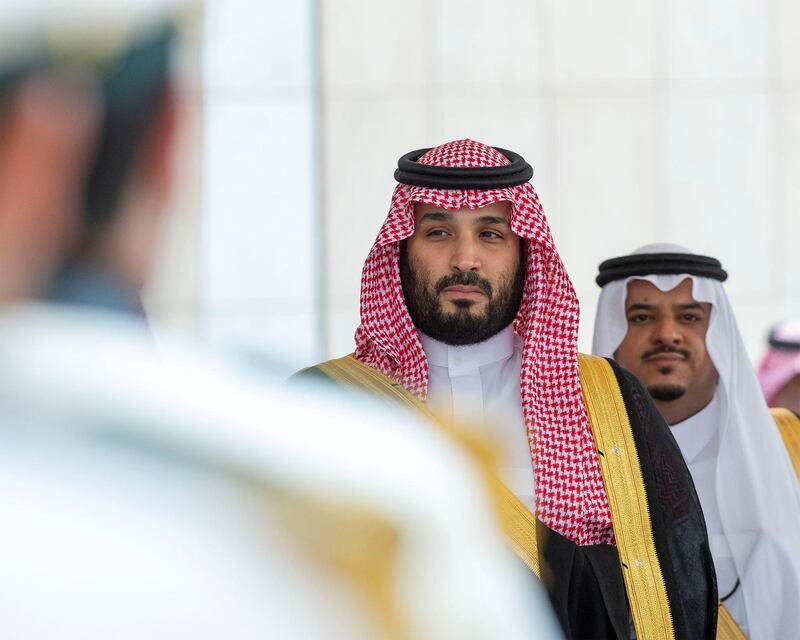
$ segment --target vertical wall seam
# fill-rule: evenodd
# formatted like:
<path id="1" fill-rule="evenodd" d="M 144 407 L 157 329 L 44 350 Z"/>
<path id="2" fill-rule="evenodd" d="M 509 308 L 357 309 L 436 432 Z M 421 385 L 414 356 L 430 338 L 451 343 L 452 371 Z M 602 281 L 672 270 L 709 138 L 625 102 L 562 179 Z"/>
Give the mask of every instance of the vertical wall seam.
<path id="1" fill-rule="evenodd" d="M 310 31 L 311 67 L 310 72 L 311 81 L 310 94 L 311 116 L 311 156 L 312 160 L 311 177 L 313 194 L 311 216 L 315 232 L 312 239 L 313 281 L 312 285 L 313 297 L 314 357 L 317 361 L 328 357 L 329 339 L 329 321 L 330 311 L 327 275 L 327 229 L 325 211 L 325 193 L 324 113 L 323 68 L 324 36 L 321 0 L 308 0 Z"/>

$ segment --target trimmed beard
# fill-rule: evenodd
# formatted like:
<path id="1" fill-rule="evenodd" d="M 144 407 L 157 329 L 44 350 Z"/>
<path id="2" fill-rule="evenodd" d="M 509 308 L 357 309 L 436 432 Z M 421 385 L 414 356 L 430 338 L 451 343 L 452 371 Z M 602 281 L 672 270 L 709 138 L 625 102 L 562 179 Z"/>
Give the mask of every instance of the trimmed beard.
<path id="1" fill-rule="evenodd" d="M 670 402 L 681 398 L 686 392 L 686 387 L 679 385 L 653 385 L 646 388 L 654 400 L 662 402 Z"/>
<path id="2" fill-rule="evenodd" d="M 492 287 L 491 283 L 474 272 L 461 272 L 442 277 L 433 285 L 429 273 L 417 262 L 413 262 L 407 257 L 406 245 L 404 240 L 400 246 L 400 279 L 408 310 L 415 327 L 421 332 L 439 341 L 452 346 L 460 346 L 479 343 L 489 339 L 513 322 L 520 307 L 525 279 L 525 262 L 524 243 L 520 242 L 520 254 L 517 268 L 501 277 L 496 290 Z M 483 313 L 477 314 L 470 311 L 475 302 L 464 300 L 453 301 L 457 311 L 446 313 L 438 296 L 444 289 L 457 285 L 480 287 L 489 300 Z"/>

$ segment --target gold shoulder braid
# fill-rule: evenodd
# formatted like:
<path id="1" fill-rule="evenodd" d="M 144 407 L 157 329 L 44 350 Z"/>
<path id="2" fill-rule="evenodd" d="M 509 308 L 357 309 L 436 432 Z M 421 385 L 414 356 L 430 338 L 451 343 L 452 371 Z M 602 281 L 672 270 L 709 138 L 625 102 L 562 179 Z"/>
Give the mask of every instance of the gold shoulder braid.
<path id="1" fill-rule="evenodd" d="M 404 616 L 402 608 L 395 597 L 393 583 L 398 556 L 400 533 L 394 524 L 379 515 L 360 507 L 323 497 L 282 490 L 278 487 L 265 487 L 270 521 L 278 522 L 288 534 L 286 543 L 305 557 L 320 574 L 329 574 L 350 587 L 366 606 L 366 610 L 380 632 L 380 637 L 389 640 L 409 640 L 415 637 L 413 621 Z"/>
<path id="2" fill-rule="evenodd" d="M 654 542 L 648 502 L 638 456 L 630 423 L 616 377 L 609 363 L 603 358 L 579 354 L 580 376 L 584 399 L 599 455 L 601 471 L 612 516 L 612 521 L 625 584 L 637 637 L 641 640 L 662 639 L 675 639 L 673 621 L 665 584 Z"/>
<path id="3" fill-rule="evenodd" d="M 358 361 L 352 354 L 318 364 L 317 368 L 328 377 L 344 386 L 363 390 L 424 413 L 427 417 L 433 417 L 425 406 L 402 386 L 375 369 Z"/>
<path id="4" fill-rule="evenodd" d="M 800 479 L 800 419 L 792 411 L 782 408 L 771 408 L 770 412 L 778 428 L 798 479 Z"/>
<path id="5" fill-rule="evenodd" d="M 479 466 L 487 476 L 501 524 L 511 547 L 536 576 L 540 578 L 540 562 L 536 534 L 536 518 L 508 487 L 493 474 L 491 465 L 487 463 L 487 455 L 485 446 L 469 438 L 464 432 L 445 425 L 435 418 L 425 405 L 403 387 L 380 372 L 360 362 L 352 354 L 347 356 L 326 362 L 318 366 L 322 373 L 344 386 L 361 389 L 385 398 L 392 402 L 415 409 L 434 423 L 478 459 Z"/>
<path id="6" fill-rule="evenodd" d="M 721 601 L 718 608 L 717 634 L 716 635 L 717 640 L 747 640 L 747 638 L 727 609 Z"/>
<path id="7" fill-rule="evenodd" d="M 584 398 L 600 456 L 601 469 L 612 513 L 615 533 L 629 600 L 646 606 L 642 608 L 631 606 L 638 637 L 673 637 L 674 633 L 665 587 L 653 541 L 647 500 L 637 454 L 627 414 L 615 375 L 606 359 L 578 354 Z M 718 610 L 718 623 L 716 636 L 717 640 L 747 640 L 745 635 L 721 601 Z M 649 615 L 648 636 L 643 635 L 636 623 L 636 610 Z M 661 610 L 669 616 L 669 626 L 660 631 L 659 615 L 653 616 L 655 601 L 660 601 Z M 645 562 L 640 565 L 630 561 L 631 553 L 648 557 L 652 567 L 650 572 Z M 626 523 L 624 532 L 626 540 L 620 538 L 617 525 L 620 521 Z M 660 592 L 648 593 L 647 585 L 651 580 Z M 615 512 L 615 507 L 628 512 L 623 514 Z M 604 425 L 605 433 L 599 431 L 598 424 Z M 644 571 L 631 571 L 635 566 Z M 652 623 L 652 633 L 660 634 L 650 636 Z M 665 631 L 671 635 L 662 636 Z"/>
<path id="8" fill-rule="evenodd" d="M 770 412 L 778 428 L 796 474 L 800 480 L 800 419 L 792 412 L 783 408 L 771 408 Z M 746 637 L 725 606 L 721 602 L 719 607 L 717 639 L 722 640 L 746 640 Z"/>

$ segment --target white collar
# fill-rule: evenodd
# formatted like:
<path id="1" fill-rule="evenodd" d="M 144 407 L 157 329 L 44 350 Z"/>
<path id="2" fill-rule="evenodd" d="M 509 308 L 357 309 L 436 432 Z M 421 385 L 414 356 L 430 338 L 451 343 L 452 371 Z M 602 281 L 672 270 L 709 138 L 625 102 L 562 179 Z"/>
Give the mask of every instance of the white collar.
<path id="1" fill-rule="evenodd" d="M 461 375 L 474 370 L 481 366 L 509 358 L 513 355 L 516 341 L 516 337 L 511 324 L 504 329 L 485 341 L 474 344 L 459 346 L 448 345 L 422 333 L 418 334 L 428 360 L 428 364 L 447 368 L 451 376 Z"/>
<path id="2" fill-rule="evenodd" d="M 701 453 L 712 440 L 718 432 L 720 427 L 720 408 L 719 391 L 717 391 L 707 406 L 697 413 L 682 421 L 671 426 L 671 430 L 680 448 L 687 463 L 695 461 Z"/>

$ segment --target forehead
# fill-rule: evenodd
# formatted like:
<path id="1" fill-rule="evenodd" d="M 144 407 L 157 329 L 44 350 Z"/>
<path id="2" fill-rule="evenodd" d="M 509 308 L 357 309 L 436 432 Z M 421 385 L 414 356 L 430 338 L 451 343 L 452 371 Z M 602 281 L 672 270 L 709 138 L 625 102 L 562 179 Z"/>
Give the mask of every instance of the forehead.
<path id="1" fill-rule="evenodd" d="M 630 281 L 627 285 L 627 305 L 634 304 L 665 305 L 697 303 L 692 294 L 693 292 L 692 281 L 690 278 L 686 278 L 676 287 L 668 291 L 662 291 L 652 283 L 648 281 L 635 279 Z"/>
<path id="2" fill-rule="evenodd" d="M 453 210 L 444 209 L 443 207 L 427 203 L 418 202 L 414 203 L 414 212 L 415 222 L 419 222 L 422 217 L 427 213 L 444 211 L 455 214 L 453 218 L 457 221 L 472 221 L 484 216 L 501 217 L 509 224 L 511 219 L 512 207 L 510 201 L 500 201 L 475 209 L 466 208 Z"/>

